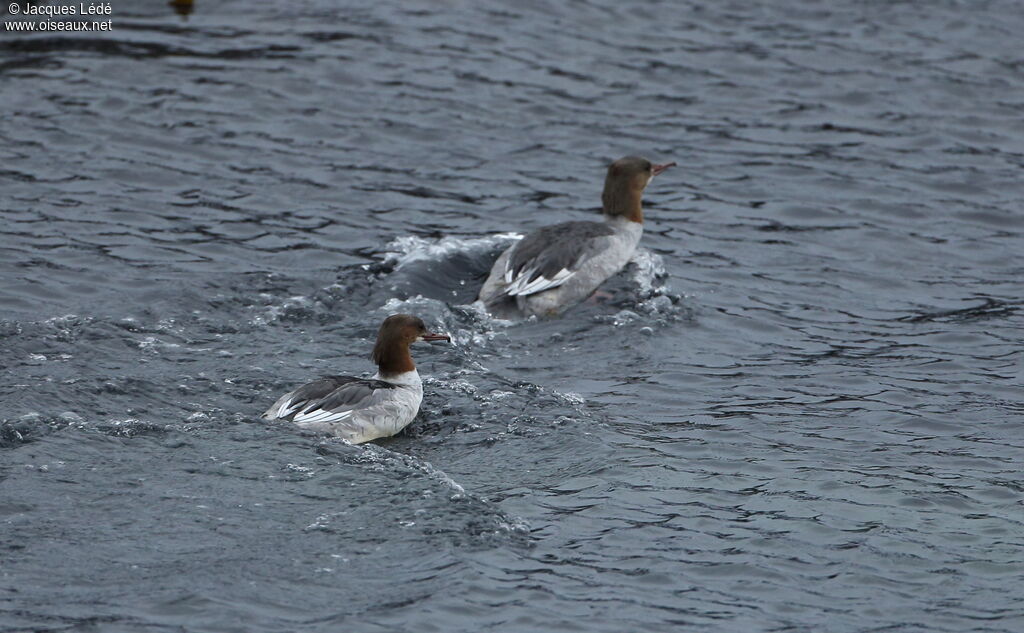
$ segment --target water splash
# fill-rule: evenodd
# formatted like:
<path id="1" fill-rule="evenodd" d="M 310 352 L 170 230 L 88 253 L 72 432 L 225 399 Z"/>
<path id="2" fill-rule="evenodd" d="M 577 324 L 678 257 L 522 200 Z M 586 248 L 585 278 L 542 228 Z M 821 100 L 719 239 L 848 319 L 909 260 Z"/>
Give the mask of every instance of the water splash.
<path id="1" fill-rule="evenodd" d="M 426 238 L 415 236 L 402 236 L 394 239 L 386 245 L 382 263 L 397 270 L 416 262 L 429 261 L 438 262 L 456 255 L 493 251 L 499 246 L 502 250 L 521 238 L 521 234 L 510 232 L 475 238 L 460 238 L 448 236 L 437 238 Z"/>

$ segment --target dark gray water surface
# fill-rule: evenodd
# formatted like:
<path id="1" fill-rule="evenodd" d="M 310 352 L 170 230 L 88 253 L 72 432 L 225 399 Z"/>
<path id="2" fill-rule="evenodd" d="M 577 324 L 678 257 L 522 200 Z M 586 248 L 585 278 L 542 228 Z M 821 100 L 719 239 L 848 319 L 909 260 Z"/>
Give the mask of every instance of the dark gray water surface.
<path id="1" fill-rule="evenodd" d="M 0 43 L 0 396 L 0 631 L 370 631 L 799 631 L 1024 631 L 1024 523 L 1022 337 L 1024 330 L 1024 13 L 1019 2 L 470 2 L 198 1 L 186 20 L 162 2 L 114 3 L 112 33 L 3 34 Z M 546 223 L 595 217 L 605 164 L 627 152 L 680 162 L 648 189 L 646 232 L 637 262 L 607 286 L 615 297 L 550 322 L 495 322 L 468 305 L 492 258 L 520 232 Z M 427 392 L 419 419 L 398 438 L 360 447 L 256 419 L 281 392 L 321 373 L 370 373 L 369 348 L 382 317 L 408 311 L 453 334 L 454 344 L 415 349 Z"/>

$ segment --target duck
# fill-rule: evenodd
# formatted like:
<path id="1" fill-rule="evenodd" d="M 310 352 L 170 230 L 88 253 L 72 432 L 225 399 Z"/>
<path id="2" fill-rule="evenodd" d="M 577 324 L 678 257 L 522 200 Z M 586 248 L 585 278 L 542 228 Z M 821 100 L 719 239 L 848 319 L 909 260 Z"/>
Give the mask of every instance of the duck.
<path id="1" fill-rule="evenodd" d="M 418 412 L 423 396 L 422 382 L 410 353 L 410 345 L 420 341 L 451 341 L 449 335 L 428 331 L 422 319 L 408 314 L 394 314 L 386 318 L 380 327 L 371 357 L 379 369 L 373 377 L 365 378 L 343 375 L 327 375 L 307 383 L 283 395 L 261 416 L 264 420 L 289 422 L 303 428 L 323 432 L 358 444 L 394 435 L 410 424 Z"/>
<path id="2" fill-rule="evenodd" d="M 591 296 L 603 282 L 621 270 L 632 259 L 643 232 L 642 194 L 652 179 L 677 163 L 656 164 L 641 156 L 626 156 L 611 163 L 607 170 L 602 197 L 602 221 L 572 221 L 543 227 L 527 235 L 504 251 L 496 260 L 478 295 L 478 299 L 488 312 L 500 318 L 555 317 Z"/>

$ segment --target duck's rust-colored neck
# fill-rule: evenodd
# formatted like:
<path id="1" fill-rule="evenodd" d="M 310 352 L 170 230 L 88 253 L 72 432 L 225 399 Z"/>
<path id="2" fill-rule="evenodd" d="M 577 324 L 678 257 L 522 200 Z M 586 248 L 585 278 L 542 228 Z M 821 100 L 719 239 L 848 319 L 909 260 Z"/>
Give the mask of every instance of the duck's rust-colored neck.
<path id="1" fill-rule="evenodd" d="M 381 376 L 395 375 L 414 370 L 415 365 L 411 356 L 408 341 L 400 338 L 396 339 L 385 339 L 380 336 L 373 350 L 372 358 L 377 364 Z"/>
<path id="2" fill-rule="evenodd" d="M 632 178 L 615 178 L 609 177 L 606 181 L 602 196 L 603 210 L 604 215 L 611 217 L 622 217 L 630 221 L 639 223 L 643 223 L 642 197 L 643 187 L 637 187 Z"/>

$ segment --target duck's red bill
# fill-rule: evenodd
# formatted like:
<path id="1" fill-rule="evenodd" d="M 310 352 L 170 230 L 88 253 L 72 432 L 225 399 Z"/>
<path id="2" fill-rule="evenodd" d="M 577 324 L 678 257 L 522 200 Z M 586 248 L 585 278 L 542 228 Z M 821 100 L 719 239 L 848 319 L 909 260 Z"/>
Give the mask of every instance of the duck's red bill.
<path id="1" fill-rule="evenodd" d="M 668 168 L 676 166 L 676 162 L 669 162 L 671 163 L 660 164 L 656 164 L 652 166 L 653 177 L 658 175 Z"/>

